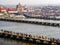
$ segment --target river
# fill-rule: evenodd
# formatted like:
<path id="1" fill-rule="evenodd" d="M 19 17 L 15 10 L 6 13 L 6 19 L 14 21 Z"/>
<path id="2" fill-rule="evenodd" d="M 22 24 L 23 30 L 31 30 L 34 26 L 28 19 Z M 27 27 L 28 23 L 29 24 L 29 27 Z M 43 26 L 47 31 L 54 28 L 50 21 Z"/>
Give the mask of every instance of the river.
<path id="1" fill-rule="evenodd" d="M 37 36 L 46 36 L 50 38 L 53 38 L 53 37 L 57 39 L 59 38 L 60 39 L 60 35 L 59 34 L 60 34 L 60 27 L 44 26 L 43 25 L 28 24 L 28 23 L 7 22 L 7 21 L 0 21 L 0 29 L 9 30 L 9 31 L 13 31 L 13 32 L 21 32 L 21 33 L 31 34 L 31 35 L 35 35 L 36 36 L 37 35 Z M 18 44 L 18 42 L 16 41 L 14 42 L 15 41 L 12 42 L 8 40 L 6 41 L 5 39 L 0 39 L 0 45 L 1 45 L 1 41 L 2 43 L 7 43 L 6 45 L 8 45 L 8 42 L 10 45 L 17 45 L 18 44 L 18 45 L 24 45 L 23 42 L 22 43 L 21 42 Z M 25 45 L 29 45 L 29 43 L 25 44 Z M 16 42 L 16 44 L 12 44 Z M 33 45 L 33 44 L 30 44 L 30 45 Z M 5 45 L 3 44 L 3 45 Z M 3 41 L 3 42 L 2 41 Z M 20 43 L 21 43 L 21 44 Z"/>

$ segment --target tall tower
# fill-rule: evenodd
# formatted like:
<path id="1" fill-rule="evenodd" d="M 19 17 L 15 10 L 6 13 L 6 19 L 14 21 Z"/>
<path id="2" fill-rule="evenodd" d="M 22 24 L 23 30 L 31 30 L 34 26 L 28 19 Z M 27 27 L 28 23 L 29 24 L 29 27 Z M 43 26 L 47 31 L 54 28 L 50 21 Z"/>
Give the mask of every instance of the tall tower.
<path id="1" fill-rule="evenodd" d="M 16 7 L 17 11 L 20 13 L 22 13 L 24 9 L 24 7 L 19 3 Z"/>

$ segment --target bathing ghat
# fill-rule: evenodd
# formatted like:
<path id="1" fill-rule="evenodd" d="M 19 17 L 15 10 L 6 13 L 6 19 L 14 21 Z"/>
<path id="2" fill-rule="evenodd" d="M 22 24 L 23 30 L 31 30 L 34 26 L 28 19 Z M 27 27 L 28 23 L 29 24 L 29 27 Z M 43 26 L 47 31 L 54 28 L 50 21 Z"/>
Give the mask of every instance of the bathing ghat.
<path id="1" fill-rule="evenodd" d="M 59 39 L 51 38 L 40 36 L 35 36 L 28 34 L 30 35 L 27 34 L 15 32 L 4 30 L 0 30 L 0 37 L 5 38 L 14 39 L 27 42 L 34 43 L 42 44 L 51 45 L 60 45 L 60 40 Z"/>
<path id="2" fill-rule="evenodd" d="M 34 19 L 32 18 L 28 19 L 30 18 L 26 19 L 17 19 L 13 18 L 15 19 L 9 18 L 0 18 L 1 21 L 8 21 L 17 22 L 28 23 L 33 24 L 44 25 L 51 26 L 55 26 L 60 27 L 60 20 L 50 20 L 38 19 Z"/>

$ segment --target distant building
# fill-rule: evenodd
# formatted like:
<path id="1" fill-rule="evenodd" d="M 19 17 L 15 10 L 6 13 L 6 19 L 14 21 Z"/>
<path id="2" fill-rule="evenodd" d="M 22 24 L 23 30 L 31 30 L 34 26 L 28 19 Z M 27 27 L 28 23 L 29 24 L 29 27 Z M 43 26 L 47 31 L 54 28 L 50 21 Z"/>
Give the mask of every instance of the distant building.
<path id="1" fill-rule="evenodd" d="M 27 12 L 27 8 L 19 3 L 16 7 L 16 9 L 20 14 L 24 14 L 22 13 Z"/>
<path id="2" fill-rule="evenodd" d="M 9 13 L 16 13 L 19 12 L 15 10 L 15 8 L 8 8 L 7 11 Z"/>
<path id="3" fill-rule="evenodd" d="M 0 7 L 0 12 L 12 12 L 12 13 L 16 11 L 15 8 L 9 8 L 1 6 Z"/>
<path id="4" fill-rule="evenodd" d="M 2 7 L 1 5 L 0 7 L 0 12 L 7 12 L 6 8 Z"/>
<path id="5" fill-rule="evenodd" d="M 17 11 L 19 12 L 23 12 L 24 8 L 20 3 L 16 6 Z"/>

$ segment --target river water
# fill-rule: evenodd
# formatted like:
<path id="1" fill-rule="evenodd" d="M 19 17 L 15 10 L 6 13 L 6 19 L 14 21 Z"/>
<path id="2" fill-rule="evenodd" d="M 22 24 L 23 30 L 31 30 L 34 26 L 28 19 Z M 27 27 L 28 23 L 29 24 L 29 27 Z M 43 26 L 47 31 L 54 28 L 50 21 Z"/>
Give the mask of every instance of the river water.
<path id="1" fill-rule="evenodd" d="M 35 44 L 24 42 L 15 40 L 11 40 L 6 38 L 4 39 L 5 38 L 0 38 L 0 45 L 37 45 L 39 44 Z M 41 45 L 41 44 L 40 43 L 40 45 Z"/>
<path id="2" fill-rule="evenodd" d="M 27 24 L 27 23 L 7 22 L 7 21 L 0 21 L 0 29 L 9 30 L 9 31 L 14 31 L 14 32 L 21 32 L 21 33 L 26 33 L 27 34 L 35 35 L 36 36 L 37 35 L 37 36 L 46 36 L 50 38 L 53 38 L 53 37 L 57 39 L 59 38 L 60 39 L 60 35 L 59 34 L 60 34 L 60 27 L 44 26 L 43 25 Z M 8 45 L 9 42 L 9 45 L 17 45 L 18 44 L 18 45 L 29 45 L 29 43 L 24 44 L 24 42 L 21 42 L 18 44 L 18 42 L 16 41 L 14 42 L 14 41 L 11 42 L 11 41 L 10 41 L 6 39 L 6 40 L 5 39 L 0 39 L 0 45 L 1 45 L 1 42 L 4 45 L 4 43 L 6 43 L 6 45 Z M 30 44 L 30 45 L 34 45 L 34 44 Z M 13 44 L 13 43 L 16 43 L 16 44 Z M 7 40 L 7 41 L 6 40 Z M 21 43 L 21 44 L 20 44 Z"/>

